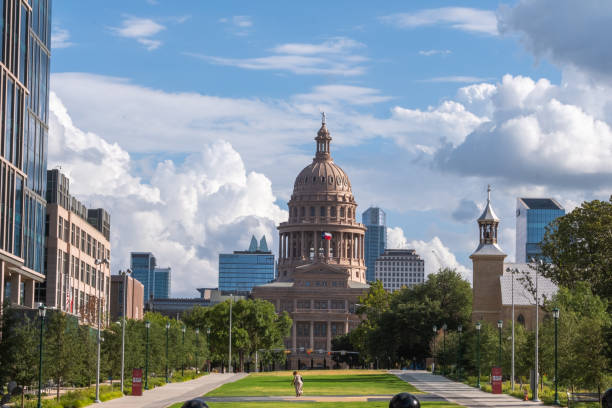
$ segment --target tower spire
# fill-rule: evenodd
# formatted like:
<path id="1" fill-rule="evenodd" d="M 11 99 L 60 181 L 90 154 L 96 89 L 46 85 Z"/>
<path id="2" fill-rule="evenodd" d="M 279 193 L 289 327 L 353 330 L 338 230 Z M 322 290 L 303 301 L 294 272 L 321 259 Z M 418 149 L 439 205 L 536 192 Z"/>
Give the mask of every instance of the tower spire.
<path id="1" fill-rule="evenodd" d="M 487 202 L 490 203 L 491 197 L 491 186 L 492 185 L 488 184 L 487 191 Z"/>
<path id="2" fill-rule="evenodd" d="M 316 155 L 315 159 L 324 160 L 331 160 L 330 149 L 330 143 L 332 139 L 328 130 L 326 126 L 326 115 L 323 111 L 321 120 L 322 122 L 321 127 L 318 132 L 315 138 L 317 145 Z"/>

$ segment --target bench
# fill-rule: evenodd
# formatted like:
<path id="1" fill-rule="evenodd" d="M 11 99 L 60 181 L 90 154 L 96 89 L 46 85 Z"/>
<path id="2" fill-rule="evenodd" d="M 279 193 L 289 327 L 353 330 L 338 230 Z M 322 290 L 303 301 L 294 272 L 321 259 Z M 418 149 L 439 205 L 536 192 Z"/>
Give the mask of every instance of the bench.
<path id="1" fill-rule="evenodd" d="M 597 393 L 577 393 L 579 392 L 573 393 L 567 392 L 568 402 L 568 407 L 571 407 L 571 403 L 578 402 L 594 402 L 601 403 L 601 394 L 596 392 Z"/>

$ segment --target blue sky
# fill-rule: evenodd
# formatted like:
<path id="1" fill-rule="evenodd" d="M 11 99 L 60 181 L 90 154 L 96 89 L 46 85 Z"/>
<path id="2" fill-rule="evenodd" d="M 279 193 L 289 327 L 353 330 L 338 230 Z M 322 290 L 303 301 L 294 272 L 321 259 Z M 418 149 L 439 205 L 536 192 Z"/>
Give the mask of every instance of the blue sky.
<path id="1" fill-rule="evenodd" d="M 176 272 L 175 295 L 190 295 L 194 286 L 210 286 L 216 283 L 216 253 L 246 247 L 251 233 L 271 235 L 275 242 L 274 224 L 282 220 L 295 175 L 311 161 L 320 110 L 327 111 L 334 159 L 348 172 L 361 211 L 374 204 L 387 210 L 392 244 L 415 247 L 431 266 L 454 266 L 469 276 L 469 256 L 476 242 L 474 218 L 483 204 L 487 184 L 493 184 L 494 205 L 502 219 L 502 245 L 511 260 L 514 254 L 514 209 L 516 196 L 554 196 L 570 209 L 585 199 L 607 198 L 609 105 L 605 70 L 608 50 L 584 55 L 584 43 L 609 27 L 610 7 L 594 4 L 575 13 L 570 0 L 553 4 L 548 0 L 499 3 L 488 1 L 385 1 L 289 2 L 122 0 L 88 1 L 58 0 L 53 2 L 52 107 L 51 142 L 59 142 L 62 147 L 50 150 L 50 165 L 61 164 L 72 180 L 72 191 L 113 211 L 114 268 L 124 268 L 129 251 L 154 250 L 161 265 L 169 264 Z M 85 157 L 93 151 L 101 155 L 94 164 Z M 156 222 L 137 232 L 149 215 Z M 588 23 L 600 14 L 601 25 Z M 564 41 L 563 34 L 580 41 Z M 569 28 L 559 35 L 557 26 Z"/>

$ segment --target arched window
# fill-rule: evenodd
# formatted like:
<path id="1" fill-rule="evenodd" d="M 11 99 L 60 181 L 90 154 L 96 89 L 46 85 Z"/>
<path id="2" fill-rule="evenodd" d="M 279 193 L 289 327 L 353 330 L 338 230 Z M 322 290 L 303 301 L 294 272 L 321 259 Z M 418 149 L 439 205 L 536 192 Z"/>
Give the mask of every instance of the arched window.
<path id="1" fill-rule="evenodd" d="M 348 212 L 348 214 L 347 215 L 350 220 L 352 217 L 352 211 L 349 207 Z"/>
<path id="2" fill-rule="evenodd" d="M 310 208 L 310 216 L 313 217 L 315 216 L 315 208 L 316 207 L 312 206 Z"/>
<path id="3" fill-rule="evenodd" d="M 336 207 L 331 207 L 330 212 L 330 216 L 332 217 L 336 217 Z"/>
<path id="4" fill-rule="evenodd" d="M 321 206 L 320 209 L 320 215 L 321 217 L 325 217 L 326 215 L 326 208 L 323 206 Z"/>
<path id="5" fill-rule="evenodd" d="M 344 207 L 340 207 L 340 217 L 343 218 L 344 218 L 345 214 L 345 210 Z"/>
<path id="6" fill-rule="evenodd" d="M 520 324 L 524 326 L 525 324 L 525 319 L 523 315 L 521 314 L 520 313 L 517 319 L 517 322 Z"/>

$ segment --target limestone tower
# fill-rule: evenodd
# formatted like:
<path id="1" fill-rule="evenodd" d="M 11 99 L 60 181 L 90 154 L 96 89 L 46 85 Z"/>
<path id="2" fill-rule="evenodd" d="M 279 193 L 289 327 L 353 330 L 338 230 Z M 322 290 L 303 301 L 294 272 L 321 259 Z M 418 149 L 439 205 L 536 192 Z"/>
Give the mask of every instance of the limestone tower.
<path id="1" fill-rule="evenodd" d="M 491 189 L 488 185 L 487 204 L 482 214 L 477 220 L 479 228 L 479 245 L 475 251 L 470 257 L 473 263 L 473 298 L 472 321 L 485 320 L 495 325 L 502 316 L 500 277 L 503 275 L 505 254 L 497 244 L 499 220 L 491 205 Z"/>

